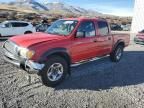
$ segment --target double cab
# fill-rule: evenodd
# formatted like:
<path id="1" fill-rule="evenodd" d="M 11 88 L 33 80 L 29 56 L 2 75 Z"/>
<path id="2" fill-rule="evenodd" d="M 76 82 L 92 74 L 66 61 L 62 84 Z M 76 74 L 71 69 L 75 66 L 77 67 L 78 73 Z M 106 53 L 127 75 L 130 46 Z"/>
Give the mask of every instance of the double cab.
<path id="1" fill-rule="evenodd" d="M 93 58 L 107 56 L 105 55 L 109 55 L 111 60 L 114 62 L 119 62 L 121 59 L 123 55 L 123 51 L 125 47 L 129 45 L 130 38 L 129 35 L 125 34 L 112 34 L 111 31 L 109 23 L 106 20 L 98 18 L 68 18 L 66 19 L 62 19 L 58 20 L 51 25 L 45 33 L 35 33 L 12 37 L 4 43 L 3 47 L 4 51 L 4 57 L 6 61 L 15 65 L 28 72 L 29 73 L 35 73 L 41 76 L 44 85 L 53 87 L 59 84 L 66 78 L 67 74 L 70 74 L 70 70 L 71 64 L 80 63 L 78 62 L 89 60 Z"/>

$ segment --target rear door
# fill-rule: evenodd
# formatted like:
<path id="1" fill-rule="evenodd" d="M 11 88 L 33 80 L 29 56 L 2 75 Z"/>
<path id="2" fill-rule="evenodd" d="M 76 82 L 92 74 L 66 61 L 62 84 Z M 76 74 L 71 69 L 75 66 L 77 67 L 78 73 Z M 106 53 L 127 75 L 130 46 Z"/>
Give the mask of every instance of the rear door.
<path id="1" fill-rule="evenodd" d="M 99 46 L 100 51 L 99 52 L 101 56 L 106 55 L 104 54 L 109 54 L 111 51 L 113 40 L 111 33 L 110 35 L 110 30 L 107 22 L 105 21 L 97 21 L 98 33 L 97 38 L 96 36 L 97 40 L 96 38 L 97 42 L 97 43 Z"/>
<path id="2" fill-rule="evenodd" d="M 28 23 L 18 22 L 12 22 L 13 32 L 14 30 L 14 35 L 19 35 L 24 34 L 26 30 L 25 29 L 29 24 Z"/>
<path id="3" fill-rule="evenodd" d="M 79 37 L 75 36 L 75 38 L 73 42 L 72 43 L 72 47 L 71 51 L 72 55 L 72 58 L 74 62 L 78 62 L 82 60 L 84 60 L 95 57 L 96 54 L 95 53 L 96 50 L 94 42 L 96 37 L 96 31 L 94 21 L 88 20 L 82 22 L 81 23 L 78 28 L 77 32 L 84 32 L 85 36 L 83 37 Z"/>

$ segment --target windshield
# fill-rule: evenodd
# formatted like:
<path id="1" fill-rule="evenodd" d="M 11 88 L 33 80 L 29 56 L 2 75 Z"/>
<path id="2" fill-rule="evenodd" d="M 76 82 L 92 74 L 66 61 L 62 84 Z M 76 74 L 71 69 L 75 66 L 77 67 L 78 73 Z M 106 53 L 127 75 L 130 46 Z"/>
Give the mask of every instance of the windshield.
<path id="1" fill-rule="evenodd" d="M 47 29 L 49 30 L 45 31 L 50 34 L 66 35 L 69 35 L 74 29 L 78 22 L 79 21 L 73 20 L 59 20 L 55 22 Z"/>

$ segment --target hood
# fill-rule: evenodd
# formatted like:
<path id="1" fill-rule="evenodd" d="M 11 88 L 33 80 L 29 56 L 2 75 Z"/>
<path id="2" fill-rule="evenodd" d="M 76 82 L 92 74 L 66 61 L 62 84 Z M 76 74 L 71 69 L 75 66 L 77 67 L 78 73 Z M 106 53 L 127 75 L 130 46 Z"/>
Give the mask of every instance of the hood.
<path id="1" fill-rule="evenodd" d="M 9 39 L 14 42 L 18 45 L 27 48 L 25 47 L 29 47 L 29 46 L 43 42 L 52 41 L 64 39 L 67 38 L 65 36 L 61 36 L 55 35 L 44 33 L 32 33 L 34 34 L 29 34 L 23 35 L 15 36 Z"/>

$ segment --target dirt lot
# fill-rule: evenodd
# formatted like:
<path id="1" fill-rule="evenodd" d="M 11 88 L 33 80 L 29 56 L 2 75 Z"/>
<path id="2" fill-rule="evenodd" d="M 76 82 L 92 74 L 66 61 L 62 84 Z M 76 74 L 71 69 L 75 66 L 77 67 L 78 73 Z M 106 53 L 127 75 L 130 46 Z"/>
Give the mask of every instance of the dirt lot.
<path id="1" fill-rule="evenodd" d="M 51 88 L 43 86 L 37 75 L 29 75 L 23 71 L 20 70 L 14 67 L 10 64 L 5 63 L 2 56 L 2 48 L 0 48 L 0 104 L 0 108 L 144 108 L 144 46 L 136 45 L 130 45 L 126 50 L 123 59 L 118 63 L 114 63 L 110 62 L 109 58 L 106 58 L 88 63 L 72 68 L 72 76 L 67 78 L 65 82 L 59 86 L 55 88 Z M 0 46 L 3 44 L 0 42 Z"/>

